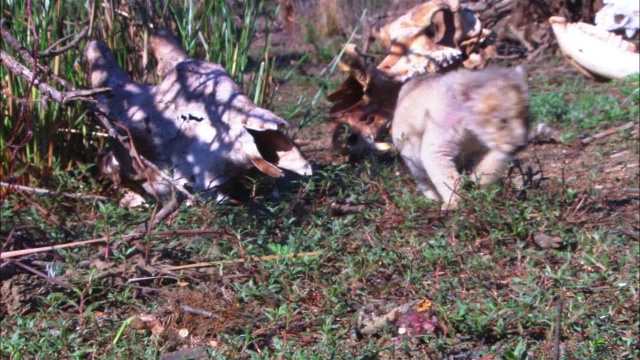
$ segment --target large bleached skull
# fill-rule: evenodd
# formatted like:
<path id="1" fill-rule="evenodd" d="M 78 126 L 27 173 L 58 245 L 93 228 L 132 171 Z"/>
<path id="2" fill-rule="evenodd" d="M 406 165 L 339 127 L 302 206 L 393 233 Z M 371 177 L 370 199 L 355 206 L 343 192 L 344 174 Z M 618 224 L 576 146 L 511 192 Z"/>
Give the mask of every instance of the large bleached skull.
<path id="1" fill-rule="evenodd" d="M 283 169 L 305 176 L 312 174 L 312 168 L 283 130 L 290 124 L 276 114 L 253 103 L 221 65 L 207 61 L 190 58 L 180 45 L 180 41 L 168 30 L 160 29 L 150 38 L 150 47 L 158 62 L 156 70 L 161 79 L 157 85 L 149 85 L 135 82 L 118 66 L 115 56 L 104 41 L 91 41 L 85 46 L 84 56 L 91 87 L 111 87 L 111 94 L 97 97 L 97 105 L 100 111 L 114 121 L 121 136 L 128 136 L 135 146 L 137 153 L 150 161 L 157 167 L 170 172 L 173 182 L 151 169 L 140 165 L 141 161 L 131 154 L 114 151 L 114 157 L 108 161 L 114 175 L 122 175 L 140 184 L 145 191 L 163 200 L 172 196 L 174 183 L 184 186 L 191 185 L 193 191 L 220 201 L 228 198 L 223 187 L 254 168 L 273 178 L 284 176 Z"/>
<path id="2" fill-rule="evenodd" d="M 607 31 L 614 31 L 623 30 L 627 38 L 632 38 L 640 28 L 640 2 L 637 0 L 605 0 L 602 2 L 606 5 L 596 13 L 595 20 L 596 26 Z"/>

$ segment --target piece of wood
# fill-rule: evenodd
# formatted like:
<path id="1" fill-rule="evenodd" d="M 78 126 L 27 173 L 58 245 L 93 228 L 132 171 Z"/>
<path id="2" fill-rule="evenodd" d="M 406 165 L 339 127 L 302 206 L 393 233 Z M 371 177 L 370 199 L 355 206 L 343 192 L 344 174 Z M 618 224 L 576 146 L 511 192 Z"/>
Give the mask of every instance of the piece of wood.
<path id="1" fill-rule="evenodd" d="M 58 195 L 67 197 L 75 199 L 92 200 L 111 200 L 110 198 L 102 196 L 96 195 L 78 195 L 72 194 L 65 192 L 58 192 L 40 188 L 30 187 L 12 184 L 4 182 L 0 182 L 0 187 L 5 188 L 10 190 L 13 189 L 23 192 L 35 194 L 44 195 L 58 196 Z"/>
<path id="2" fill-rule="evenodd" d="M 636 126 L 636 122 L 631 121 L 623 125 L 612 129 L 606 130 L 595 135 L 584 138 L 580 140 L 581 145 L 585 146 L 596 140 L 602 139 L 609 136 L 617 133 L 623 131 L 627 130 Z"/>
<path id="3" fill-rule="evenodd" d="M 85 245 L 111 241 L 115 239 L 129 240 L 142 238 L 145 234 L 134 232 L 130 234 L 120 235 L 112 234 L 108 236 L 83 241 L 79 241 L 63 244 L 41 247 L 21 250 L 5 251 L 0 253 L 0 259 L 5 259 L 32 254 L 60 249 L 77 247 Z M 211 234 L 220 236 L 224 236 L 219 231 L 211 230 L 168 230 L 170 231 L 149 232 L 146 236 L 167 236 L 201 234 Z"/>
<path id="4" fill-rule="evenodd" d="M 241 263 L 250 262 L 257 262 L 262 261 L 277 260 L 287 258 L 293 258 L 314 257 L 318 256 L 322 254 L 322 252 L 304 252 L 302 253 L 298 253 L 282 255 L 271 255 L 252 258 L 246 258 L 227 260 L 223 260 L 208 262 L 203 262 L 185 265 L 175 266 L 162 267 L 161 270 L 164 271 L 172 271 L 189 269 L 203 267 L 219 266 L 220 265 Z"/>

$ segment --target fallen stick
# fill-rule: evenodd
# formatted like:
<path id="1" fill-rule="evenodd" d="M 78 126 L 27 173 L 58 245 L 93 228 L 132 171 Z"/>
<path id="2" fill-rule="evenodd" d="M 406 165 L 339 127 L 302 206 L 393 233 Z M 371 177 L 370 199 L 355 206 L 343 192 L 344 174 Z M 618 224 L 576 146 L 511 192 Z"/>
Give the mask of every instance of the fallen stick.
<path id="1" fill-rule="evenodd" d="M 631 128 L 635 126 L 636 124 L 635 122 L 631 121 L 623 125 L 612 129 L 606 130 L 602 132 L 586 138 L 580 140 L 580 143 L 584 146 L 585 146 L 594 141 L 597 140 L 601 139 L 614 134 L 620 131 L 623 131 Z"/>
<path id="2" fill-rule="evenodd" d="M 281 259 L 286 258 L 292 258 L 313 257 L 321 255 L 323 253 L 318 251 L 319 252 L 310 252 L 298 253 L 282 255 L 272 255 L 264 256 L 253 258 L 247 258 L 228 260 L 222 260 L 210 262 L 203 262 L 185 265 L 164 267 L 161 268 L 162 271 L 171 271 L 195 268 L 200 267 L 216 266 L 225 264 L 229 264 L 242 263 L 254 261 L 264 261 Z"/>
<path id="3" fill-rule="evenodd" d="M 212 312 L 201 309 L 190 307 L 192 306 L 182 305 L 181 308 L 184 312 L 190 313 L 207 317 L 212 318 L 218 318 L 220 317 Z"/>
<path id="4" fill-rule="evenodd" d="M 561 332 L 562 319 L 564 296 L 563 292 L 557 302 L 557 309 L 554 333 L 553 356 L 553 360 L 559 360 L 561 351 L 561 338 L 562 330 Z"/>
<path id="5" fill-rule="evenodd" d="M 8 260 L 12 263 L 34 274 L 52 282 L 68 290 L 73 290 L 70 285 L 60 280 L 43 273 L 42 272 L 22 263 L 18 260 Z"/>
<path id="6" fill-rule="evenodd" d="M 112 235 L 108 236 L 90 240 L 80 241 L 69 243 L 36 248 L 10 251 L 0 253 L 0 259 L 5 259 L 20 256 L 66 248 L 70 248 L 88 244 L 91 244 L 108 241 L 116 237 L 116 235 Z M 227 234 L 222 234 L 218 231 L 210 230 L 168 230 L 170 231 L 149 232 L 148 237 L 155 236 L 181 235 L 194 234 L 213 234 L 224 237 Z M 129 240 L 137 238 L 141 238 L 144 234 L 136 233 L 119 236 L 119 239 L 125 240 Z"/>
<path id="7" fill-rule="evenodd" d="M 76 199 L 91 200 L 110 200 L 110 198 L 102 196 L 96 195 L 76 195 L 65 192 L 58 192 L 40 188 L 30 187 L 18 185 L 11 184 L 4 182 L 0 182 L 0 187 L 10 189 L 16 189 L 23 192 L 42 195 L 59 195 L 67 197 Z"/>

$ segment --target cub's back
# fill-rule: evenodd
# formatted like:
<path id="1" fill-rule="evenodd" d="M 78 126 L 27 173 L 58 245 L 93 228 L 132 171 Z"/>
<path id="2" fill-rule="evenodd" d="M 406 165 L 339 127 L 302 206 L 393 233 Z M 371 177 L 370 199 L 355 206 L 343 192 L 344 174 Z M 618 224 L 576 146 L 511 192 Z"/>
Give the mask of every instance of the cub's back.
<path id="1" fill-rule="evenodd" d="M 394 144 L 398 147 L 402 147 L 399 141 L 403 138 L 421 137 L 430 118 L 439 116 L 434 112 L 438 112 L 442 108 L 437 104 L 445 101 L 439 91 L 442 75 L 428 74 L 413 78 L 403 85 L 399 93 L 391 128 L 392 137 L 394 138 Z"/>

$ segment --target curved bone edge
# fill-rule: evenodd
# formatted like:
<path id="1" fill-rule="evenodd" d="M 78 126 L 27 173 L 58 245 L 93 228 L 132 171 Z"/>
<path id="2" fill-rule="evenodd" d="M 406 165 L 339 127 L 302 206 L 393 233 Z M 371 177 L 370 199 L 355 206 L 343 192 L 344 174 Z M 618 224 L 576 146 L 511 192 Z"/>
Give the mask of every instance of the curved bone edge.
<path id="1" fill-rule="evenodd" d="M 444 7 L 440 8 L 443 3 L 428 3 L 432 7 L 418 6 L 420 11 L 414 14 L 410 20 L 416 20 L 418 16 L 422 16 L 420 23 L 414 21 L 414 26 L 423 26 L 411 37 L 407 37 L 403 33 L 393 39 L 388 56 L 378 65 L 378 69 L 382 70 L 397 81 L 404 82 L 418 74 L 434 72 L 447 68 L 451 69 L 462 63 L 467 54 L 460 49 L 461 44 L 478 43 L 482 41 L 482 25 L 474 13 L 466 9 Z M 434 38 L 428 37 L 425 28 L 434 23 L 438 31 Z M 386 29 L 390 31 L 397 31 L 413 25 L 401 24 L 404 26 Z M 450 12 L 451 20 L 447 20 L 442 11 Z M 453 26 L 454 32 L 447 36 L 448 30 Z"/>
<path id="2" fill-rule="evenodd" d="M 249 130 L 254 139 L 256 146 L 262 157 L 267 161 L 274 164 L 280 168 L 291 171 L 303 176 L 307 176 L 312 175 L 312 170 L 310 164 L 305 160 L 300 152 L 293 142 L 287 138 L 284 134 L 278 131 L 266 130 L 268 131 L 257 131 Z"/>
<path id="3" fill-rule="evenodd" d="M 614 31 L 624 29 L 629 38 L 633 37 L 640 27 L 640 4 L 635 0 L 630 0 L 626 1 L 610 1 L 595 14 L 595 20 L 594 20 L 596 27 L 609 31 Z"/>
<path id="4" fill-rule="evenodd" d="M 248 129 L 261 131 L 264 130 L 277 130 L 290 127 L 290 124 L 286 121 L 268 110 L 258 107 L 254 105 L 255 107 L 247 112 L 246 117 L 242 122 L 243 126 Z"/>
<path id="5" fill-rule="evenodd" d="M 279 168 L 259 156 L 253 156 L 249 158 L 253 164 L 262 172 L 271 177 L 283 177 L 283 172 Z"/>
<path id="6" fill-rule="evenodd" d="M 406 13 L 382 28 L 381 31 L 382 36 L 387 39 L 392 43 L 403 43 L 417 35 L 424 30 L 425 27 L 429 26 L 435 13 L 444 9 L 450 9 L 453 13 L 459 9 L 450 8 L 450 1 L 442 0 L 433 0 L 417 6 L 413 8 Z"/>
<path id="7" fill-rule="evenodd" d="M 93 88 L 102 87 L 113 87 L 112 83 L 130 83 L 134 82 L 129 77 L 117 64 L 115 57 L 104 41 L 95 40 L 89 42 L 86 46 L 84 52 L 84 57 L 90 76 L 90 84 Z"/>
<path id="8" fill-rule="evenodd" d="M 583 69 L 590 73 L 611 79 L 623 78 L 631 74 L 639 72 L 640 54 L 628 51 L 628 46 L 622 38 L 618 43 L 616 37 L 612 43 L 609 33 L 606 38 L 602 35 L 601 30 L 587 24 L 581 23 L 576 24 L 568 23 L 564 17 L 551 17 L 549 20 L 562 52 L 573 62 L 577 63 Z M 593 30 L 593 32 L 588 32 L 584 29 Z"/>
<path id="9" fill-rule="evenodd" d="M 182 48 L 179 39 L 167 29 L 159 29 L 150 36 L 150 47 L 152 52 L 158 63 L 156 70 L 157 75 L 161 78 L 169 71 L 175 67 L 179 63 L 188 59 L 188 55 Z"/>
<path id="10" fill-rule="evenodd" d="M 487 34 L 483 34 L 483 30 L 487 30 L 489 29 L 484 29 L 480 20 L 473 11 L 466 8 L 462 8 L 459 12 L 460 20 L 461 36 L 458 40 L 461 42 L 466 40 L 474 38 L 480 38 L 479 41 L 483 41 L 486 36 L 491 32 L 489 30 Z"/>

